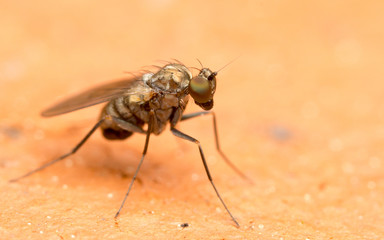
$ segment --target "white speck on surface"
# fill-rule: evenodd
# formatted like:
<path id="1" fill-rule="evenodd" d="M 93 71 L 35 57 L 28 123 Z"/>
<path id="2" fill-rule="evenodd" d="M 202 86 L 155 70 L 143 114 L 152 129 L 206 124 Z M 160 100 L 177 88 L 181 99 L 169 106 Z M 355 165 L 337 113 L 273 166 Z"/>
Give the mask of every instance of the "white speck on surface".
<path id="1" fill-rule="evenodd" d="M 28 225 L 30 225 L 28 226 L 32 225 L 29 221 L 27 224 Z"/>
<path id="2" fill-rule="evenodd" d="M 304 201 L 308 203 L 311 202 L 312 198 L 310 194 L 306 193 L 305 195 L 304 193 Z"/>
<path id="3" fill-rule="evenodd" d="M 264 229 L 264 225 L 263 224 L 259 224 L 258 227 L 260 230 Z"/>
<path id="4" fill-rule="evenodd" d="M 51 181 L 54 182 L 58 182 L 59 178 L 59 177 L 55 175 L 51 177 Z"/>
<path id="5" fill-rule="evenodd" d="M 107 197 L 111 199 L 112 197 L 113 199 L 114 195 L 113 193 L 109 193 L 108 192 Z"/>
<path id="6" fill-rule="evenodd" d="M 337 138 L 334 138 L 329 141 L 329 149 L 334 152 L 338 152 L 342 150 L 343 150 L 344 146 L 343 141 Z"/>
<path id="7" fill-rule="evenodd" d="M 71 238 L 75 238 L 76 237 L 73 233 L 71 236 Z"/>
<path id="8" fill-rule="evenodd" d="M 53 218 L 50 216 L 45 217 L 48 219 L 49 219 Z"/>
<path id="9" fill-rule="evenodd" d="M 40 230 L 40 234 L 43 234 L 45 232 L 41 231 Z"/>
<path id="10" fill-rule="evenodd" d="M 217 214 L 218 213 L 222 213 L 222 209 L 218 207 L 216 209 Z"/>
<path id="11" fill-rule="evenodd" d="M 201 177 L 197 174 L 195 173 L 191 175 L 192 182 L 193 181 L 198 181 L 200 178 Z"/>

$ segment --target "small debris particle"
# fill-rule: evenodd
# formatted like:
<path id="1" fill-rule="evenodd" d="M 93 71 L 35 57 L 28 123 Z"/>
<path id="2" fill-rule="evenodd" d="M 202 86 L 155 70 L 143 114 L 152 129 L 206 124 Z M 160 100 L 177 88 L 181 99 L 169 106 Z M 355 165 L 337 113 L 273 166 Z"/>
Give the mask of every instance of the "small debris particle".
<path id="1" fill-rule="evenodd" d="M 184 229 L 184 228 L 189 227 L 189 223 L 181 223 L 183 224 L 179 224 L 178 226 Z"/>

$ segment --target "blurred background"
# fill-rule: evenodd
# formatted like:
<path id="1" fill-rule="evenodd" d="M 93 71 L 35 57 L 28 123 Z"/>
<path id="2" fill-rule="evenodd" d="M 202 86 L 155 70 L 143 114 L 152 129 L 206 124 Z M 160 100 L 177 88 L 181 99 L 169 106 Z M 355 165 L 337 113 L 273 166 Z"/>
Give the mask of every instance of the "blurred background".
<path id="1" fill-rule="evenodd" d="M 187 1 L 163 0 L 121 1 L 1 1 L 0 18 L 0 104 L 0 164 L 2 195 L 0 231 L 21 238 L 20 227 L 33 237 L 41 237 L 41 230 L 49 236 L 92 236 L 93 232 L 83 229 L 58 227 L 67 213 L 46 198 L 55 199 L 56 204 L 68 204 L 68 198 L 81 202 L 65 208 L 77 209 L 71 216 L 88 210 L 108 221 L 99 224 L 100 230 L 106 236 L 122 237 L 133 236 L 149 237 L 156 228 L 145 228 L 149 222 L 162 223 L 160 236 L 199 237 L 220 233 L 222 238 L 263 236 L 276 239 L 297 236 L 319 239 L 334 237 L 360 236 L 368 239 L 383 236 L 384 167 L 382 145 L 384 138 L 382 93 L 384 24 L 383 5 L 380 1 Z M 68 150 L 81 139 L 96 121 L 100 106 L 50 119 L 40 118 L 39 112 L 60 98 L 104 82 L 125 76 L 125 72 L 140 70 L 146 66 L 176 59 L 191 67 L 199 67 L 198 58 L 205 67 L 216 70 L 237 59 L 219 73 L 214 109 L 217 115 L 223 149 L 255 183 L 247 184 L 226 166 L 215 151 L 210 117 L 181 124 L 180 128 L 201 140 L 219 188 L 242 226 L 239 231 L 232 227 L 227 215 L 216 200 L 204 174 L 195 146 L 177 140 L 169 133 L 152 139 L 148 159 L 143 166 L 142 185 L 138 185 L 124 216 L 135 222 L 135 228 L 124 226 L 117 232 L 109 224 L 138 160 L 144 141 L 144 136 L 136 136 L 123 143 L 108 143 L 97 133 L 79 153 L 63 165 L 55 166 L 21 183 L 10 185 L 7 181 Z M 194 215 L 194 228 L 180 233 L 173 218 L 182 220 Z M 48 211 L 58 215 L 55 224 L 45 223 L 45 227 L 27 224 L 28 220 L 43 223 Z M 142 215 L 142 209 L 148 209 L 149 201 L 156 212 L 169 211 L 166 215 Z M 78 226 L 94 226 L 93 218 L 70 220 Z M 189 213 L 179 201 L 184 201 L 198 210 Z M 113 203 L 103 197 L 114 191 Z M 187 112 L 200 110 L 190 102 Z M 74 191 L 62 193 L 64 184 Z M 73 196 L 80 188 L 84 195 Z M 129 177 L 121 181 L 120 172 Z M 95 199 L 88 199 L 91 192 Z"/>

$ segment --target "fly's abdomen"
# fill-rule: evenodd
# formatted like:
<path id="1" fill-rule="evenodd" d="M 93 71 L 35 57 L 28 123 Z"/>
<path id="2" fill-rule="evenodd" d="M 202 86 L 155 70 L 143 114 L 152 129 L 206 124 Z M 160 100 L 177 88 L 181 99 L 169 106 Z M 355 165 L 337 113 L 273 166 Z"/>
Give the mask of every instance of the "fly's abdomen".
<path id="1" fill-rule="evenodd" d="M 136 117 L 131 113 L 130 109 L 125 106 L 124 101 L 125 97 L 120 97 L 108 103 L 103 109 L 101 116 L 101 118 L 108 115 L 121 119 L 131 124 L 140 128 L 144 125 L 144 122 Z M 102 122 L 101 129 L 104 137 L 110 140 L 123 140 L 131 136 L 134 132 L 127 130 L 123 129 L 117 125 L 114 121 L 110 120 Z"/>
<path id="2" fill-rule="evenodd" d="M 110 127 L 108 128 L 102 128 L 102 131 L 103 135 L 106 139 L 113 140 L 123 140 L 131 136 L 133 133 L 122 129 Z"/>

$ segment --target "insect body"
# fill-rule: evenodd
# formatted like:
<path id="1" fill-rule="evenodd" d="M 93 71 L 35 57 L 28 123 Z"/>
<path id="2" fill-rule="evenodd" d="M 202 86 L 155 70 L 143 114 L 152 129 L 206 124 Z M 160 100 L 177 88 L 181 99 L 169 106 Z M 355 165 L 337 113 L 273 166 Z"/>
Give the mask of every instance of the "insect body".
<path id="1" fill-rule="evenodd" d="M 145 132 L 141 127 L 145 124 L 150 122 L 151 112 L 153 112 L 153 120 L 151 129 L 151 133 L 158 135 L 164 130 L 168 121 L 170 121 L 173 128 L 180 120 L 183 112 L 188 102 L 189 97 L 187 89 L 192 76 L 191 72 L 184 66 L 179 64 L 171 64 L 162 68 L 156 74 L 150 73 L 144 74 L 141 81 L 135 82 L 131 89 L 135 92 L 131 94 L 125 94 L 109 102 L 105 107 L 102 112 L 101 118 L 108 116 L 126 121 L 124 125 L 116 121 L 104 121 L 101 126 L 104 136 L 109 139 L 123 139 L 129 136 L 136 131 L 143 133 Z"/>
<path id="2" fill-rule="evenodd" d="M 138 77 L 134 77 L 102 85 L 66 99 L 42 112 L 42 116 L 49 117 L 70 112 L 104 102 L 108 102 L 103 109 L 99 120 L 86 136 L 68 153 L 33 170 L 18 178 L 11 180 L 13 182 L 39 171 L 75 153 L 95 131 L 99 126 L 107 139 L 122 140 L 136 133 L 146 134 L 146 140 L 142 156 L 129 187 L 115 218 L 118 216 L 129 194 L 146 154 L 151 133 L 157 135 L 161 133 L 169 121 L 171 131 L 174 135 L 197 144 L 209 180 L 222 204 L 237 226 L 239 225 L 226 206 L 214 184 L 205 159 L 202 148 L 198 140 L 176 129 L 176 125 L 180 121 L 207 114 L 212 114 L 214 126 L 217 149 L 227 163 L 236 171 L 242 175 L 239 171 L 226 157 L 220 149 L 217 133 L 215 116 L 212 112 L 206 111 L 183 115 L 190 94 L 196 103 L 205 110 L 210 110 L 213 106 L 213 97 L 216 87 L 216 73 L 207 68 L 202 68 L 197 76 L 193 77 L 191 71 L 185 66 L 179 63 L 171 63 L 161 68 L 155 73 L 146 73 Z M 143 128 L 146 123 L 148 128 Z"/>

